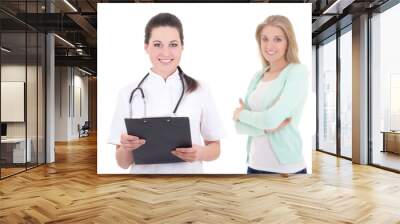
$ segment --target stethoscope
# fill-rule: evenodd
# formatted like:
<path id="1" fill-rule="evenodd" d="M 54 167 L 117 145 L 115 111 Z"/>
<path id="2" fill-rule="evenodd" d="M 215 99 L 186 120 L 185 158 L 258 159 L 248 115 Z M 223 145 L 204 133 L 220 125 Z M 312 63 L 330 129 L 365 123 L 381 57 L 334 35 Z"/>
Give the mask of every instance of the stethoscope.
<path id="1" fill-rule="evenodd" d="M 134 98 L 134 94 L 136 91 L 140 91 L 142 98 L 144 106 L 144 116 L 146 119 L 147 113 L 147 109 L 145 95 L 143 90 L 141 87 L 143 83 L 147 78 L 149 75 L 149 73 L 147 73 L 144 77 L 139 83 L 135 89 L 133 89 L 130 95 L 129 102 L 129 118 L 132 118 L 132 102 Z M 184 74 L 181 68 L 179 66 L 177 67 L 178 71 L 182 86 L 182 92 L 180 97 L 177 103 L 173 112 L 174 116 L 184 95 L 185 89 L 185 85 L 183 80 L 183 76 Z"/>

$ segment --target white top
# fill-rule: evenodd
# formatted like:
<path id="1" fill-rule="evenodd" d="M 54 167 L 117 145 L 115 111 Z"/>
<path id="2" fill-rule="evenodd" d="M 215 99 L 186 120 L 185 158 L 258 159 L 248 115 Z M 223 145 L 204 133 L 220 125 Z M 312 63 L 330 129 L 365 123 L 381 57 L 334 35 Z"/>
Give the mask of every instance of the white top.
<path id="1" fill-rule="evenodd" d="M 274 153 L 268 137 L 264 135 L 262 136 L 252 137 L 249 158 L 249 166 L 254 169 L 271 172 L 282 173 L 294 173 L 300 171 L 306 167 L 304 160 L 302 162 L 293 164 L 281 164 Z M 265 94 L 268 89 L 269 84 L 275 80 L 270 81 L 260 81 L 256 88 L 249 97 L 248 102 L 249 106 L 252 111 L 260 111 L 265 110 L 265 106 L 262 100 L 265 98 Z"/>
<path id="2" fill-rule="evenodd" d="M 205 88 L 203 84 L 199 84 L 198 88 L 193 92 L 184 95 L 175 116 L 182 116 L 189 117 L 192 144 L 204 145 L 203 139 L 206 141 L 213 141 L 220 140 L 223 136 L 223 132 L 222 123 L 218 115 L 215 103 L 209 91 Z M 178 71 L 171 75 L 166 80 L 161 76 L 149 71 L 150 74 L 141 86 L 144 92 L 147 106 L 146 112 L 148 117 L 152 117 L 173 116 L 173 111 L 181 95 L 182 85 Z M 124 118 L 128 118 L 130 109 L 129 102 L 129 98 L 132 90 L 137 87 L 139 81 L 122 89 L 119 94 L 117 106 L 113 119 L 109 139 L 109 144 L 120 145 L 120 135 L 126 132 L 126 127 L 124 122 Z M 131 166 L 131 173 L 168 174 L 203 173 L 202 162 L 197 161 L 195 162 L 188 162 L 161 164 L 137 165 Z M 132 103 L 132 118 L 140 118 L 144 117 L 144 104 L 140 92 L 136 90 Z"/>

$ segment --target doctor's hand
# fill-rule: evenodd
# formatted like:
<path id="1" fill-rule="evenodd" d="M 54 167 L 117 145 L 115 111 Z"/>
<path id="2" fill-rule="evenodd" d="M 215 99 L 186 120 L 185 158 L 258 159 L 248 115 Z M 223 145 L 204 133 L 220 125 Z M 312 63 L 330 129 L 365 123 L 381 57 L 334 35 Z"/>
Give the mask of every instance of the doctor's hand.
<path id="1" fill-rule="evenodd" d="M 138 148 L 144 144 L 145 144 L 145 140 L 144 139 L 140 139 L 136 136 L 129 135 L 125 133 L 123 133 L 122 135 L 121 133 L 120 139 L 121 147 L 126 150 L 129 151 L 133 151 Z"/>
<path id="2" fill-rule="evenodd" d="M 183 160 L 188 162 L 201 161 L 203 156 L 203 147 L 205 146 L 195 145 L 194 145 L 190 148 L 177 148 L 173 151 L 171 151 L 172 154 L 182 159 Z"/>
<path id="3" fill-rule="evenodd" d="M 238 121 L 240 116 L 241 111 L 244 109 L 244 103 L 242 99 L 239 99 L 239 103 L 240 105 L 239 107 L 235 109 L 233 116 L 233 120 Z"/>

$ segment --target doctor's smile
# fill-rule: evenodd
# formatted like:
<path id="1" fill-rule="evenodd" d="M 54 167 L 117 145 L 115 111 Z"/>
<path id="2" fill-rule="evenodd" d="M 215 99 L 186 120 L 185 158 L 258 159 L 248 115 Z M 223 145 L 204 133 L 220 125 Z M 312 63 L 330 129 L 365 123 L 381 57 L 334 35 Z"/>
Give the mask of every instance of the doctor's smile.
<path id="1" fill-rule="evenodd" d="M 169 26 L 158 26 L 152 28 L 149 38 L 148 42 L 144 46 L 145 51 L 148 53 L 150 60 L 153 65 L 154 66 L 150 69 L 154 72 L 163 76 L 164 78 L 172 74 L 176 69 L 179 64 L 182 52 L 183 52 L 183 40 L 180 33 L 175 27 Z"/>
<path id="2" fill-rule="evenodd" d="M 172 59 L 159 59 L 159 61 L 163 64 L 167 65 L 174 60 Z"/>

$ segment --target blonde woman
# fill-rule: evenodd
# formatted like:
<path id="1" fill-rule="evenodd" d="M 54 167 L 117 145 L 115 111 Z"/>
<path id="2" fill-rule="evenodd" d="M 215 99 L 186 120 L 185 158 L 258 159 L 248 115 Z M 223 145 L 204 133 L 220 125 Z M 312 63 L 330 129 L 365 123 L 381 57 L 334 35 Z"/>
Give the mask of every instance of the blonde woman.
<path id="1" fill-rule="evenodd" d="M 244 102 L 240 99 L 240 106 L 235 109 L 233 117 L 237 132 L 249 136 L 247 145 L 248 153 L 248 174 L 277 173 L 285 174 L 292 173 L 307 173 L 302 151 L 302 142 L 298 128 L 299 123 L 307 96 L 308 80 L 308 73 L 306 67 L 299 62 L 298 55 L 298 49 L 294 32 L 290 21 L 283 15 L 270 16 L 256 28 L 256 38 L 264 68 L 256 73 L 249 85 Z"/>

